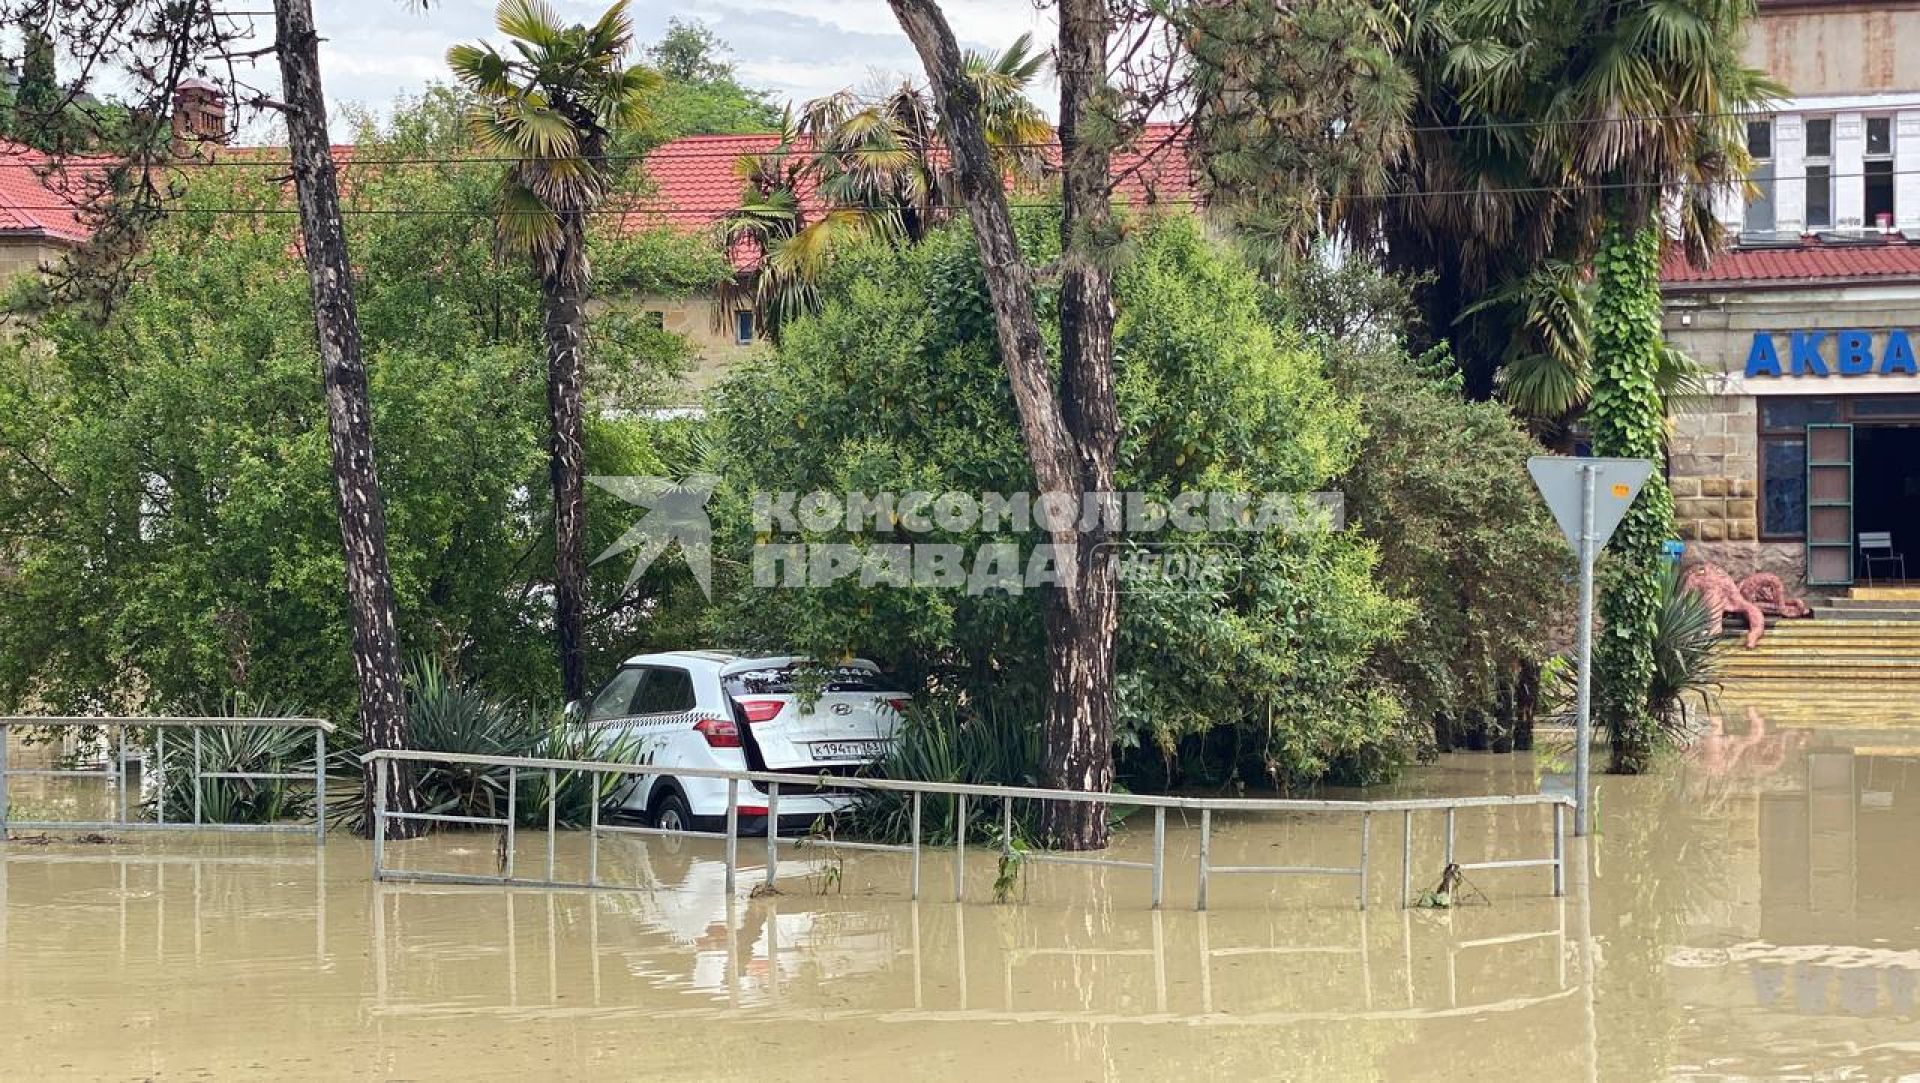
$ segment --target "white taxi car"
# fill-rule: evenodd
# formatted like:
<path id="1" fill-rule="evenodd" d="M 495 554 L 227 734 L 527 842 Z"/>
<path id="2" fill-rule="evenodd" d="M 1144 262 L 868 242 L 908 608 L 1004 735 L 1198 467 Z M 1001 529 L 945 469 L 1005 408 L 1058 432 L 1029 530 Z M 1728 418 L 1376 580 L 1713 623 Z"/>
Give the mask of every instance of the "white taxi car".
<path id="1" fill-rule="evenodd" d="M 581 708 L 584 722 L 604 732 L 607 744 L 625 735 L 641 761 L 661 768 L 618 793 L 614 801 L 624 811 L 645 816 L 653 825 L 672 830 L 719 830 L 725 823 L 727 781 L 674 775 L 676 766 L 849 775 L 879 759 L 888 749 L 909 697 L 890 683 L 873 663 L 862 659 L 825 667 L 801 657 L 753 657 L 693 650 L 631 657 Z M 783 788 L 778 807 L 782 831 L 804 830 L 822 815 L 844 808 L 851 800 L 843 794 L 789 793 Z M 767 811 L 765 791 L 756 784 L 743 783 L 740 792 L 740 832 L 764 834 Z M 801 696 L 802 684 L 817 694 Z"/>

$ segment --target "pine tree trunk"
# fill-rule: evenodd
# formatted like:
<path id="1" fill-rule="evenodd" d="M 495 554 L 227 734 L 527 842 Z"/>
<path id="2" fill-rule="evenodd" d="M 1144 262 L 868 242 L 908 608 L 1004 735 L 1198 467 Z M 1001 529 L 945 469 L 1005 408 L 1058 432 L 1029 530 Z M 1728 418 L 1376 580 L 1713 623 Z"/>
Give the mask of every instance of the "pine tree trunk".
<path id="1" fill-rule="evenodd" d="M 1112 280 L 1109 261 L 1092 248 L 1110 231 L 1110 147 L 1100 136 L 1090 136 L 1097 91 L 1105 84 L 1110 17 L 1105 0 L 1061 0 L 1058 67 L 1060 77 L 1062 166 L 1061 271 L 1061 412 L 1075 454 L 1080 493 L 1112 493 L 1119 432 L 1114 381 Z M 1115 656 L 1118 616 L 1116 573 L 1103 516 L 1075 539 L 1075 575 L 1053 591 L 1048 614 L 1051 704 L 1043 741 L 1045 778 L 1055 788 L 1101 792 L 1111 790 Z M 1041 837 L 1072 850 L 1104 847 L 1108 831 L 1103 805 L 1055 803 L 1045 806 Z"/>
<path id="2" fill-rule="evenodd" d="M 980 118 L 978 92 L 964 74 L 961 54 L 946 18 L 933 0 L 890 0 L 897 18 L 922 59 L 943 121 L 960 197 L 968 209 L 994 310 L 996 335 L 1021 423 L 1022 436 L 1041 496 L 1069 497 L 1072 507 L 1082 507 L 1085 494 L 1111 491 L 1118 426 L 1113 387 L 1111 281 L 1100 260 L 1081 248 L 1088 232 L 1097 232 L 1107 216 L 1107 149 L 1076 138 L 1073 127 L 1104 74 L 1107 16 L 1096 0 L 1071 0 L 1062 7 L 1061 54 L 1063 115 L 1074 119 L 1062 128 L 1067 251 L 1063 258 L 1061 316 L 1062 362 L 1059 398 L 1034 304 L 1034 273 L 1019 251 L 1000 173 L 991 158 Z M 1115 568 L 1100 549 L 1105 527 L 1084 531 L 1077 522 L 1049 532 L 1064 580 L 1049 597 L 1046 620 L 1050 681 L 1048 716 L 1044 723 L 1042 772 L 1051 786 L 1106 793 L 1111 787 L 1116 622 Z M 1056 805 L 1044 810 L 1041 831 L 1046 843 L 1068 849 L 1099 848 L 1108 841 L 1105 804 Z"/>
<path id="3" fill-rule="evenodd" d="M 585 536 L 584 357 L 587 329 L 586 312 L 585 215 L 573 212 L 561 215 L 562 241 L 557 254 L 541 273 L 548 360 L 547 393 L 550 426 L 549 471 L 553 503 L 555 558 L 555 623 L 564 694 L 567 701 L 582 700 L 588 692 L 583 640 L 584 630 Z"/>
<path id="4" fill-rule="evenodd" d="M 369 749 L 407 748 L 408 734 L 383 508 L 374 455 L 367 371 L 362 354 L 351 274 L 317 59 L 317 37 L 309 0 L 276 0 L 277 51 L 282 73 L 294 184 L 300 213 L 301 243 L 309 278 L 328 419 L 331 462 L 336 484 L 336 508 L 342 539 L 363 740 Z M 388 766 L 389 810 L 419 812 L 420 802 L 404 764 Z M 369 765 L 363 787 L 364 822 L 370 831 L 377 770 Z M 416 821 L 393 821 L 388 835 L 403 838 L 417 833 Z"/>

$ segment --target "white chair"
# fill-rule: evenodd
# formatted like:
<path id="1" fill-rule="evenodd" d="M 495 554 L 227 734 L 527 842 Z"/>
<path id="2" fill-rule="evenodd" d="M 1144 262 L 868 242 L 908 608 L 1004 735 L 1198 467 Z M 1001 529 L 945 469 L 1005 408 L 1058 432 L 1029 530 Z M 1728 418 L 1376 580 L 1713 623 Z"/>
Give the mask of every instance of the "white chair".
<path id="1" fill-rule="evenodd" d="M 1905 580 L 1904 553 L 1894 551 L 1891 531 L 1863 532 L 1858 535 L 1858 548 L 1869 586 L 1873 585 L 1874 577 L 1873 573 L 1876 563 L 1890 565 L 1898 569 L 1898 579 Z"/>

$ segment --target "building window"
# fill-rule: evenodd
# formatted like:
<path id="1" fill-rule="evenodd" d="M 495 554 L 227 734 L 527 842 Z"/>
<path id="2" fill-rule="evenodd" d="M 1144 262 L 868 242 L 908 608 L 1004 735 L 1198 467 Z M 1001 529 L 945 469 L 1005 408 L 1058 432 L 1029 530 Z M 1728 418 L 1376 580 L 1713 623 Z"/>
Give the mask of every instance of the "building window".
<path id="1" fill-rule="evenodd" d="M 735 313 L 735 344 L 746 345 L 754 342 L 755 328 L 754 314 L 749 310 L 740 310 Z"/>
<path id="2" fill-rule="evenodd" d="M 1804 436 L 1762 439 L 1761 444 L 1761 465 L 1763 476 L 1760 534 L 1771 539 L 1804 537 L 1805 528 L 1806 448 Z"/>
<path id="3" fill-rule="evenodd" d="M 1875 156 L 1892 156 L 1892 138 L 1891 117 L 1867 117 L 1866 124 L 1866 155 L 1870 157 Z"/>
<path id="4" fill-rule="evenodd" d="M 1895 221 L 1892 128 L 1890 117 L 1868 117 L 1866 121 L 1866 149 L 1863 164 L 1863 227 L 1891 229 Z"/>
<path id="5" fill-rule="evenodd" d="M 1806 191 L 1805 221 L 1808 231 L 1831 228 L 1833 224 L 1832 133 L 1832 118 L 1810 118 L 1805 121 L 1806 141 L 1805 187 Z"/>
<path id="6" fill-rule="evenodd" d="M 1806 493 L 1806 425 L 1838 422 L 1843 419 L 1842 401 L 1832 398 L 1785 396 L 1760 398 L 1758 411 L 1759 461 L 1759 531 L 1763 540 L 1793 540 L 1805 537 Z"/>
<path id="7" fill-rule="evenodd" d="M 1772 145 L 1772 120 L 1751 120 L 1747 125 L 1747 149 L 1752 162 L 1749 178 L 1755 193 L 1747 207 L 1742 228 L 1742 233 L 1770 233 L 1775 229 L 1774 180 Z"/>
<path id="8" fill-rule="evenodd" d="M 1805 123 L 1806 139 L 1806 156 L 1810 159 L 1826 160 L 1831 158 L 1832 134 L 1832 118 L 1808 118 Z"/>

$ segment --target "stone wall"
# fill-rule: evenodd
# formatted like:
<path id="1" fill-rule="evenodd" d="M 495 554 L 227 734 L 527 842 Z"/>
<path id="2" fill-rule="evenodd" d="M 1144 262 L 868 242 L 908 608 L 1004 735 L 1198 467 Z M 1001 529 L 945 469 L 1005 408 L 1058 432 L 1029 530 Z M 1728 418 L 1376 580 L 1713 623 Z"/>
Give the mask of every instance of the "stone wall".
<path id="1" fill-rule="evenodd" d="M 1673 416 L 1669 474 L 1680 538 L 1688 542 L 1755 542 L 1758 538 L 1756 405 L 1752 396 L 1730 396 L 1710 398 Z"/>
<path id="2" fill-rule="evenodd" d="M 64 257 L 66 249 L 33 236 L 14 235 L 0 237 L 0 289 L 4 287 L 23 274 L 38 274 L 43 267 L 55 263 Z"/>

